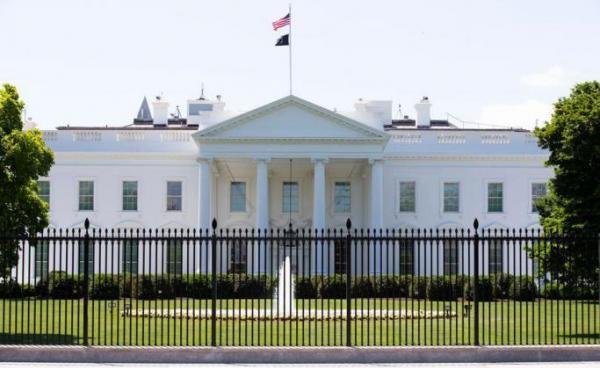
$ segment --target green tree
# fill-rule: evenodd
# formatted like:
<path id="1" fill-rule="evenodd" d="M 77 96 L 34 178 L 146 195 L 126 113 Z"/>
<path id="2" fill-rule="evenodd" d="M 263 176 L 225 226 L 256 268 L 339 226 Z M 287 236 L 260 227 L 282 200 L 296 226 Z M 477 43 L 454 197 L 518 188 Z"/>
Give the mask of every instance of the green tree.
<path id="1" fill-rule="evenodd" d="M 54 161 L 52 151 L 46 147 L 39 130 L 23 131 L 22 112 L 24 105 L 15 87 L 5 83 L 0 90 L 0 277 L 5 280 L 10 274 L 10 269 L 16 265 L 18 261 L 19 242 L 6 237 L 24 236 L 28 234 L 39 232 L 48 225 L 48 205 L 38 196 L 37 177 L 47 175 Z"/>
<path id="2" fill-rule="evenodd" d="M 600 231 L 600 83 L 595 81 L 578 84 L 571 90 L 571 94 L 555 103 L 553 116 L 548 124 L 535 130 L 539 146 L 548 150 L 550 154 L 546 164 L 554 169 L 554 178 L 550 179 L 548 195 L 537 202 L 541 224 L 547 233 L 559 233 L 577 236 L 581 240 L 540 244 L 533 248 L 533 256 L 539 261 L 541 272 L 549 272 L 567 285 L 576 286 L 582 283 L 589 285 L 596 282 L 598 275 L 598 244 L 590 238 L 583 237 L 596 236 Z"/>

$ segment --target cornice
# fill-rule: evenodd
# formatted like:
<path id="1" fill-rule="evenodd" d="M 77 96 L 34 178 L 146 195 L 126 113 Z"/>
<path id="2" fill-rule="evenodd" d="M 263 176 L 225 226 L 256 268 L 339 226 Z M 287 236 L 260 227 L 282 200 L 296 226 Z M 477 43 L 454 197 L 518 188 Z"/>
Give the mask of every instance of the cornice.
<path id="1" fill-rule="evenodd" d="M 384 138 L 353 138 L 331 137 L 203 137 L 205 136 L 196 138 L 196 142 L 201 143 L 280 143 L 300 143 L 304 144 L 309 143 L 333 143 L 364 144 L 384 144 L 388 140 Z"/>
<path id="2" fill-rule="evenodd" d="M 162 152 L 84 152 L 74 152 L 54 151 L 55 158 L 58 160 L 125 160 L 136 160 L 149 161 L 164 160 L 187 161 L 194 162 L 197 156 L 197 152 L 186 153 Z"/>
<path id="3" fill-rule="evenodd" d="M 384 154 L 384 160 L 399 160 L 403 161 L 416 160 L 455 161 L 521 161 L 545 161 L 548 157 L 547 155 L 533 154 L 415 154 L 407 153 L 405 154 Z"/>

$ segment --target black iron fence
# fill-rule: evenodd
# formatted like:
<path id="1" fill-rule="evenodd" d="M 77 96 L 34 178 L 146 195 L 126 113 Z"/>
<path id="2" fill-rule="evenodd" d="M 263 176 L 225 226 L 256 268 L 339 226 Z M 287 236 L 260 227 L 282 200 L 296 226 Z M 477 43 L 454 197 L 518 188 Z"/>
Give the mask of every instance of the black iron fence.
<path id="1" fill-rule="evenodd" d="M 419 229 L 362 230 L 352 228 L 349 220 L 345 229 L 312 230 L 308 229 L 235 230 L 218 228 L 214 220 L 212 229 L 94 229 L 87 222 L 84 228 L 63 230 L 51 229 L 32 237 L 0 236 L 0 245 L 7 247 L 12 241 L 20 245 L 18 264 L 0 281 L 0 343 L 37 344 L 225 346 L 230 345 L 260 346 L 405 345 L 590 344 L 600 343 L 599 266 L 600 239 L 596 236 L 544 234 L 538 230 L 478 229 L 477 221 L 472 229 L 423 230 Z M 588 250 L 585 268 L 572 257 L 573 246 Z"/>

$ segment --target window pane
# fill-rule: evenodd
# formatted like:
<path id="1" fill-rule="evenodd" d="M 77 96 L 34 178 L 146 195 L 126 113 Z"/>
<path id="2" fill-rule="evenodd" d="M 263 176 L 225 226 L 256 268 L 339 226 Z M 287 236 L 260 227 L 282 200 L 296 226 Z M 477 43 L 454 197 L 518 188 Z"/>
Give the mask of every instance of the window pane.
<path id="1" fill-rule="evenodd" d="M 230 253 L 229 272 L 234 273 L 247 273 L 247 245 L 245 241 L 240 239 L 236 239 L 229 242 Z"/>
<path id="2" fill-rule="evenodd" d="M 413 241 L 401 240 L 400 243 L 399 255 L 400 257 L 400 275 L 410 275 L 414 274 L 414 246 Z"/>
<path id="3" fill-rule="evenodd" d="M 138 274 L 138 241 L 134 240 L 127 240 L 123 242 L 122 255 L 122 268 L 123 272 L 126 272 L 134 274 Z"/>
<path id="4" fill-rule="evenodd" d="M 346 263 L 347 255 L 346 251 L 347 243 L 345 240 L 336 240 L 334 243 L 334 274 L 346 274 Z"/>
<path id="5" fill-rule="evenodd" d="M 488 183 L 488 212 L 503 212 L 503 183 Z"/>
<path id="6" fill-rule="evenodd" d="M 336 213 L 347 213 L 351 212 L 351 187 L 349 182 L 336 182 L 334 190 L 334 209 Z"/>
<path id="7" fill-rule="evenodd" d="M 123 211 L 137 211 L 137 181 L 123 181 Z"/>
<path id="8" fill-rule="evenodd" d="M 79 181 L 79 211 L 90 211 L 94 210 L 94 181 Z"/>
<path id="9" fill-rule="evenodd" d="M 415 212 L 415 201 L 416 203 L 415 194 L 416 194 L 415 187 L 416 187 L 415 182 L 400 182 L 400 201 L 399 208 L 400 212 Z"/>
<path id="10" fill-rule="evenodd" d="M 39 241 L 35 246 L 35 278 L 46 279 L 48 275 L 48 263 L 49 245 L 49 241 Z"/>
<path id="11" fill-rule="evenodd" d="M 458 273 L 458 248 L 457 244 L 455 240 L 449 240 L 444 242 L 444 275 L 453 275 Z"/>
<path id="12" fill-rule="evenodd" d="M 167 272 L 171 273 L 182 274 L 182 265 L 183 245 L 180 240 L 169 240 L 167 243 Z"/>
<path id="13" fill-rule="evenodd" d="M 489 274 L 499 273 L 503 272 L 502 271 L 503 256 L 502 247 L 502 241 L 498 240 L 489 240 Z"/>
<path id="14" fill-rule="evenodd" d="M 246 212 L 246 182 L 231 182 L 230 191 L 230 212 Z"/>
<path id="15" fill-rule="evenodd" d="M 459 212 L 459 183 L 444 183 L 444 212 Z"/>
<path id="16" fill-rule="evenodd" d="M 78 247 L 79 272 L 84 274 L 84 262 L 85 248 L 83 243 L 80 243 Z M 91 275 L 94 271 L 94 247 L 93 243 L 90 242 L 89 246 L 88 261 L 88 271 Z"/>
<path id="17" fill-rule="evenodd" d="M 282 190 L 283 200 L 282 199 L 283 206 L 282 211 L 285 213 L 290 213 L 288 212 L 296 213 L 299 211 L 299 207 L 298 203 L 299 199 L 299 186 L 297 182 L 284 182 L 283 185 L 283 192 Z"/>
<path id="18" fill-rule="evenodd" d="M 47 203 L 49 204 L 50 200 L 50 183 L 49 181 L 41 180 L 42 181 L 38 181 L 38 193 L 40 197 L 41 198 Z"/>
<path id="19" fill-rule="evenodd" d="M 531 207 L 532 205 L 531 211 L 535 213 L 539 212 L 538 211 L 537 207 L 535 202 L 540 198 L 546 196 L 547 191 L 546 184 L 544 183 L 534 183 L 532 184 L 531 193 Z"/>
<path id="20" fill-rule="evenodd" d="M 182 182 L 178 181 L 167 181 L 167 211 L 181 211 L 182 207 Z"/>

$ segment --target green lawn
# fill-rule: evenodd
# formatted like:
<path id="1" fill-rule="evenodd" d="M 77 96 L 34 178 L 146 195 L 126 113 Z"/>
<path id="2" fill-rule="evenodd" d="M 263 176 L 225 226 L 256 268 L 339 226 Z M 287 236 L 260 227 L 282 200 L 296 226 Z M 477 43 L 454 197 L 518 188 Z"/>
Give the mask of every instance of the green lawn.
<path id="1" fill-rule="evenodd" d="M 587 344 L 600 343 L 600 308 L 596 302 L 542 300 L 534 302 L 498 301 L 480 303 L 480 343 L 489 345 L 512 344 Z M 89 328 L 90 343 L 96 345 L 175 345 L 194 346 L 211 344 L 211 320 L 145 318 L 121 315 L 127 304 L 134 309 L 211 309 L 210 300 L 185 299 L 141 301 L 122 299 L 117 301 L 89 301 Z M 443 319 L 391 320 L 366 320 L 351 322 L 351 336 L 353 345 L 464 345 L 473 343 L 474 317 L 472 312 L 468 316 L 463 313 L 463 306 L 469 302 L 435 302 L 407 299 L 352 299 L 352 308 L 377 309 L 441 310 L 447 307 L 458 313 L 456 317 Z M 83 300 L 18 300 L 0 299 L 0 343 L 33 344 L 81 344 L 83 340 Z M 346 341 L 346 321 L 242 321 L 235 318 L 231 320 L 217 320 L 217 345 L 344 345 Z M 313 315 L 318 310 L 345 309 L 345 300 L 319 300 L 297 300 L 297 309 Z M 219 300 L 217 308 L 230 309 L 267 309 L 271 307 L 272 300 Z"/>

